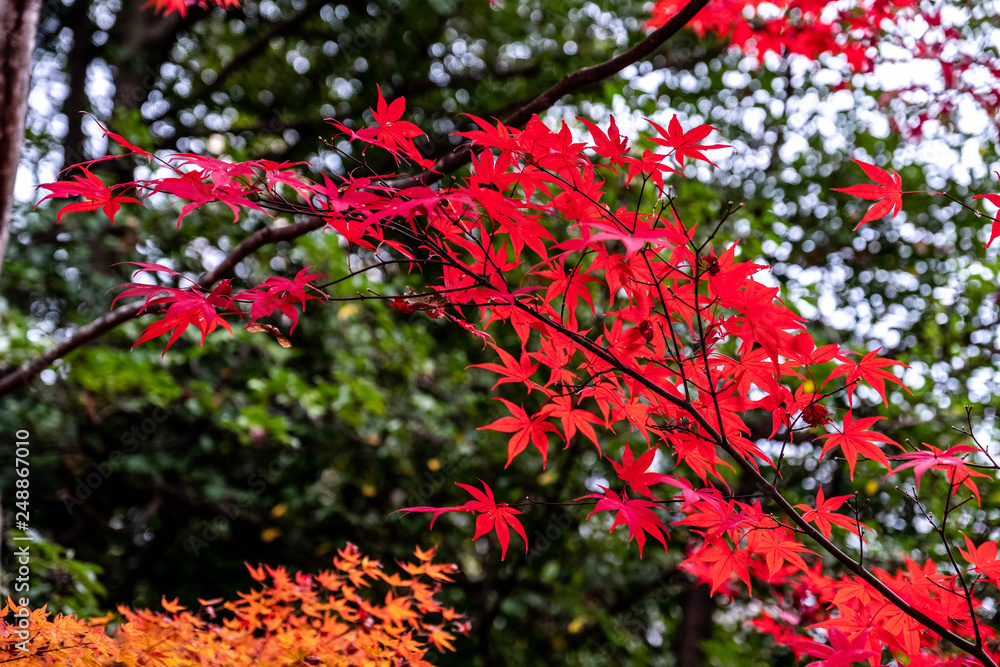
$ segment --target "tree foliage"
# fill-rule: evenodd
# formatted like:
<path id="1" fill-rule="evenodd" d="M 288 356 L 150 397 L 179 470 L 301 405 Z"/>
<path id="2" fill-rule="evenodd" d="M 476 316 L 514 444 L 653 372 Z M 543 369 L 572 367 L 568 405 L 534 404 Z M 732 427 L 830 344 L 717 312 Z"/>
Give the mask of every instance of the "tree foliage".
<path id="1" fill-rule="evenodd" d="M 995 630 L 986 620 L 994 595 L 990 540 L 962 535 L 986 514 L 965 514 L 972 499 L 983 508 L 980 481 L 996 478 L 989 441 L 980 442 L 969 411 L 963 439 L 937 431 L 936 445 L 909 442 L 874 406 L 908 407 L 896 386 L 927 402 L 900 360 L 882 357 L 877 345 L 848 347 L 790 305 L 802 298 L 786 295 L 767 278 L 766 243 L 730 240 L 726 229 L 744 213 L 705 185 L 708 166 L 741 177 L 721 142 L 737 140 L 705 122 L 685 124 L 676 113 L 634 140 L 621 132 L 625 118 L 547 123 L 535 115 L 523 123 L 469 116 L 470 128 L 452 134 L 462 150 L 431 161 L 401 96 L 385 96 L 379 87 L 368 124 L 342 119 L 330 121 L 338 135 L 329 145 L 344 170 L 312 175 L 302 165 L 265 159 L 229 160 L 193 153 L 151 153 L 117 134 L 105 133 L 125 158 L 156 168 L 152 176 L 107 185 L 87 170 L 83 177 L 44 185 L 55 196 L 84 195 L 71 211 L 105 210 L 112 224 L 121 202 L 169 193 L 182 202 L 177 226 L 191 226 L 192 211 L 221 201 L 234 215 L 297 216 L 303 221 L 280 227 L 288 240 L 323 227 L 342 239 L 355 263 L 331 279 L 302 266 L 293 277 L 267 275 L 239 292 L 218 277 L 201 284 L 160 262 L 139 265 L 159 278 L 129 284 L 116 298 L 143 297 L 133 313 L 158 312 L 135 345 L 169 334 L 163 353 L 193 324 L 202 336 L 240 321 L 290 343 L 307 299 L 382 300 L 401 314 L 445 321 L 472 334 L 495 352 L 498 359 L 473 365 L 498 374 L 500 417 L 482 428 L 503 433 L 505 468 L 548 463 L 553 441 L 578 458 L 586 437 L 600 457 L 591 476 L 567 482 L 572 499 L 495 493 L 497 482 L 458 482 L 475 500 L 402 508 L 439 515 L 475 512 L 475 539 L 495 530 L 505 560 L 513 528 L 529 551 L 530 518 L 537 508 L 585 506 L 589 523 L 614 531 L 624 523 L 628 542 L 682 545 L 677 566 L 728 599 L 761 599 L 769 606 L 752 625 L 792 651 L 830 665 L 903 658 L 913 664 L 996 664 Z M 692 24 L 702 35 L 719 34 L 745 54 L 846 55 L 847 73 L 874 68 L 881 40 L 897 39 L 915 19 L 951 35 L 938 14 L 910 3 L 864 2 L 845 13 L 823 12 L 827 2 L 777 4 L 777 21 L 756 3 L 711 4 Z M 919 191 L 902 190 L 915 174 L 890 170 L 886 146 L 869 159 L 853 158 L 874 185 L 829 169 L 811 195 L 841 209 L 837 224 L 850 220 L 871 258 L 872 225 L 886 231 L 916 197 L 935 198 L 974 221 L 981 216 L 967 192 L 954 197 L 943 182 Z M 877 546 L 871 528 L 888 533 L 879 514 L 838 491 L 858 477 L 897 476 L 912 467 L 916 488 L 905 492 L 910 513 L 921 515 L 939 543 L 918 542 L 912 552 Z M 395 291 L 339 297 L 323 293 L 372 270 L 400 271 L 410 283 Z M 989 113 L 996 95 L 971 86 L 950 86 L 909 133 L 911 137 L 932 117 L 944 123 L 959 95 L 969 95 Z M 958 62 L 925 42 L 915 51 L 941 60 L 943 72 L 991 67 L 988 55 Z M 667 26 L 679 4 L 658 2 L 652 24 Z M 819 465 L 839 481 L 805 484 Z M 933 496 L 921 479 L 929 471 L 944 472 Z M 746 221 L 782 225 L 763 212 Z M 965 538 L 965 568 L 954 553 Z M 636 433 L 630 445 L 612 434 Z M 771 204 L 790 210 L 782 193 Z M 1000 222 L 992 219 L 988 247 Z"/>
<path id="2" fill-rule="evenodd" d="M 29 610 L 9 598 L 0 615 L 0 657 L 2 660 L 31 666 L 94 665 L 144 666 L 151 663 L 171 666 L 228 665 L 250 661 L 270 665 L 430 665 L 427 654 L 453 650 L 454 631 L 467 632 L 467 624 L 450 608 L 441 606 L 433 597 L 456 569 L 453 565 L 432 563 L 436 550 L 415 550 L 416 561 L 400 563 L 401 572 L 386 574 L 379 561 L 363 556 L 355 545 L 349 543 L 333 560 L 334 569 L 312 575 L 263 566 L 246 566 L 255 582 L 266 584 L 262 589 L 240 594 L 239 600 L 199 599 L 199 608 L 193 612 L 175 600 L 162 599 L 163 612 L 119 607 L 120 620 L 108 616 L 83 620 L 49 612 L 44 606 Z M 384 599 L 368 590 L 374 587 L 386 589 Z"/>

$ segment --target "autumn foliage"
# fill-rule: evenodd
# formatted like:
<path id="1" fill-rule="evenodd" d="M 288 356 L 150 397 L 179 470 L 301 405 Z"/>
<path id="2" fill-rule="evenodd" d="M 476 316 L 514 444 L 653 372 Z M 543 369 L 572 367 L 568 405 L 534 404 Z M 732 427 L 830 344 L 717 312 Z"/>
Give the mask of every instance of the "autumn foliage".
<path id="1" fill-rule="evenodd" d="M 467 175 L 446 179 L 416 145 L 422 131 L 406 120 L 403 99 L 386 100 L 381 91 L 368 128 L 332 122 L 341 150 L 358 161 L 346 175 L 307 177 L 299 166 L 260 160 L 240 163 L 191 154 L 153 156 L 108 132 L 125 157 L 154 163 L 163 177 L 106 187 L 86 169 L 80 178 L 44 185 L 52 197 L 84 197 L 68 210 L 104 210 L 112 223 L 119 204 L 167 192 L 182 202 L 178 224 L 203 205 L 221 202 L 238 218 L 242 209 L 319 219 L 367 259 L 364 269 L 393 265 L 410 269 L 415 287 L 406 293 L 378 295 L 402 313 L 449 319 L 493 348 L 498 362 L 478 365 L 499 376 L 494 388 L 524 387 L 523 401 L 498 397 L 498 419 L 481 428 L 503 434 L 508 465 L 526 458 L 544 468 L 552 447 L 594 446 L 602 458 L 602 473 L 613 481 L 576 498 L 591 520 L 637 544 L 640 557 L 649 537 L 666 550 L 672 530 L 691 536 L 680 567 L 725 596 L 766 596 L 771 605 L 754 623 L 798 655 L 828 666 L 905 657 L 910 665 L 996 665 L 996 632 L 978 619 L 983 597 L 1000 583 L 996 545 L 965 539 L 960 550 L 947 526 L 950 506 L 981 499 L 977 482 L 999 467 L 975 439 L 938 447 L 898 443 L 879 430 L 883 417 L 858 410 L 867 400 L 888 405 L 891 390 L 904 390 L 900 362 L 818 341 L 805 319 L 788 308 L 766 277 L 768 267 L 744 260 L 739 244 L 718 241 L 735 205 L 696 220 L 670 185 L 716 163 L 728 148 L 708 124 L 692 125 L 675 116 L 632 143 L 613 120 L 603 129 L 591 121 L 551 127 L 535 116 L 522 128 L 470 115 L 470 129 L 459 133 L 472 160 Z M 901 567 L 885 569 L 865 560 L 864 543 L 877 538 L 852 496 L 827 497 L 821 486 L 806 504 L 786 498 L 784 449 L 805 438 L 822 446 L 821 459 L 845 462 L 848 474 L 906 475 L 940 475 L 946 487 L 946 511 L 930 519 L 952 558 L 919 562 L 904 556 Z M 294 278 L 275 276 L 236 293 L 227 280 L 207 290 L 163 265 L 143 264 L 140 269 L 161 282 L 126 284 L 117 299 L 142 298 L 144 311 L 157 313 L 136 344 L 167 335 L 166 350 L 192 325 L 202 334 L 283 313 L 294 327 L 307 301 L 324 299 L 318 276 L 301 270 Z M 440 647 L 450 638 L 419 620 L 421 613 L 443 611 L 429 602 L 429 591 L 356 563 L 350 572 L 411 589 L 405 605 L 392 596 L 382 608 L 353 607 L 344 620 L 357 626 L 362 612 L 380 620 L 384 634 L 357 648 L 419 657 L 418 634 Z M 455 483 L 473 499 L 448 507 L 402 507 L 406 512 L 476 514 L 474 538 L 494 533 L 505 559 L 513 533 L 529 548 L 522 521 L 531 519 L 525 507 L 545 499 L 497 498 L 488 484 Z M 854 33 L 818 15 L 819 2 L 777 3 L 799 19 L 794 42 L 783 32 L 753 37 L 758 49 L 815 54 L 838 47 L 858 70 L 867 65 L 845 40 Z M 870 182 L 844 183 L 838 196 L 859 198 L 870 206 L 857 225 L 900 213 L 905 196 L 948 196 L 930 192 L 906 192 L 896 172 L 856 159 Z M 272 605 L 299 594 L 294 582 L 281 573 L 260 614 L 245 598 L 214 637 L 233 632 L 259 650 L 243 622 L 274 633 L 316 631 L 310 622 L 288 628 Z M 736 17 L 739 3 L 720 2 L 694 26 L 742 40 L 748 30 Z M 645 450 L 601 446 L 609 433 L 639 433 Z M 377 174 L 364 162 L 368 151 L 385 151 L 401 170 Z M 771 424 L 774 449 L 765 451 L 747 424 L 762 417 Z M 868 2 L 865 7 L 890 19 L 909 2 Z M 514 332 L 520 344 L 504 350 L 491 335 L 504 326 Z M 729 484 L 735 470 L 757 493 L 737 495 Z M 155 616 L 134 613 L 125 627 L 150 628 Z M 659 2 L 655 22 L 679 3 Z M 186 614 L 188 630 L 203 621 Z M 632 200 L 608 196 L 630 189 Z"/>
<path id="2" fill-rule="evenodd" d="M 782 617 L 764 616 L 757 625 L 800 653 L 822 658 L 827 648 L 800 634 L 803 627 L 831 629 L 830 642 L 843 641 L 856 656 L 925 655 L 928 664 L 944 664 L 951 656 L 939 636 L 968 642 L 965 650 L 987 656 L 992 630 L 975 621 L 979 601 L 965 579 L 997 569 L 981 545 L 969 544 L 969 568 L 941 572 L 931 559 L 891 573 L 844 555 L 833 527 L 867 538 L 872 534 L 844 497 L 825 498 L 820 487 L 814 503 L 792 507 L 762 470 L 782 466 L 749 438 L 746 418 L 765 410 L 773 421 L 772 437 L 788 445 L 795 434 L 811 433 L 826 457 L 846 461 L 851 478 L 863 460 L 891 475 L 907 469 L 944 472 L 954 495 L 963 490 L 979 498 L 971 463 L 984 450 L 969 444 L 911 452 L 877 430 L 880 416 L 855 416 L 856 389 L 865 384 L 884 402 L 888 385 L 903 386 L 893 369 L 899 362 L 816 343 L 801 318 L 782 304 L 776 289 L 757 279 L 767 266 L 740 261 L 738 244 L 716 248 L 713 237 L 731 211 L 701 225 L 685 221 L 668 179 L 685 177 L 687 162 L 714 165 L 706 152 L 724 150 L 724 145 L 706 142 L 712 127 L 684 128 L 676 117 L 633 147 L 611 126 L 605 131 L 588 122 L 589 142 L 564 126 L 553 131 L 536 117 L 522 130 L 472 117 L 478 128 L 461 134 L 475 153 L 469 176 L 435 189 L 416 183 L 394 188 L 381 175 L 363 174 L 316 181 L 292 171 L 292 165 L 255 162 L 236 164 L 189 154 L 156 159 L 176 175 L 124 186 L 137 195 L 167 190 L 187 200 L 181 214 L 212 201 L 258 209 L 276 205 L 279 186 L 298 196 L 294 211 L 321 218 L 353 245 L 417 266 L 433 267 L 437 279 L 416 292 L 390 297 L 394 308 L 451 319 L 494 346 L 500 362 L 481 366 L 540 398 L 530 405 L 499 398 L 505 415 L 485 427 L 508 437 L 508 464 L 532 451 L 543 468 L 553 443 L 568 447 L 580 433 L 607 457 L 618 483 L 578 498 L 593 508 L 587 518 L 608 512 L 642 551 L 649 536 L 666 548 L 669 529 L 661 510 L 670 506 L 673 526 L 698 536 L 681 565 L 718 592 L 753 594 L 755 581 L 780 589 L 788 608 Z M 169 347 L 190 324 L 206 335 L 219 322 L 259 319 L 281 309 L 294 324 L 316 277 L 303 271 L 293 279 L 274 277 L 236 294 L 225 280 L 209 294 L 196 287 L 129 284 L 117 298 L 140 297 L 165 309 L 137 342 L 170 332 Z M 477 514 L 475 538 L 495 531 L 505 558 L 513 530 L 528 545 L 517 505 L 497 500 L 489 486 L 460 484 L 474 499 L 454 507 L 407 507 L 410 512 Z M 385 149 L 397 160 L 417 159 L 411 125 L 399 123 L 402 103 L 381 101 L 374 115 L 384 126 L 348 132 L 348 139 Z M 843 191 L 876 203 L 861 221 L 898 213 L 902 195 L 899 177 L 859 162 L 876 185 L 852 185 Z M 628 446 L 618 458 L 601 449 L 599 433 L 625 429 L 640 432 L 650 448 L 636 457 Z M 650 207 L 613 209 L 601 203 L 606 188 L 630 185 L 651 193 Z M 722 470 L 735 466 L 756 482 L 764 495 L 748 502 L 732 495 Z M 522 342 L 519 349 L 504 350 L 491 343 L 490 327 L 510 325 Z M 817 548 L 835 555 L 848 570 L 836 576 L 826 575 Z M 45 185 L 54 194 L 74 194 L 70 183 Z M 182 278 L 164 266 L 143 265 L 141 270 Z M 670 473 L 651 471 L 657 451 Z"/>
<path id="3" fill-rule="evenodd" d="M 943 84 L 918 81 L 886 85 L 878 101 L 887 110 L 897 101 L 905 101 L 906 114 L 889 113 L 893 129 L 913 139 L 921 138 L 926 121 L 934 119 L 950 125 L 961 104 L 970 102 L 982 108 L 995 121 L 1000 104 L 1000 60 L 991 48 L 954 49 L 954 45 L 968 36 L 961 32 L 969 17 L 951 12 L 973 9 L 976 5 L 944 2 L 920 2 L 916 0 L 850 0 L 843 2 L 824 0 L 711 0 L 689 24 L 701 36 L 718 40 L 730 48 L 760 60 L 770 57 L 800 56 L 842 71 L 842 80 L 835 88 L 850 88 L 853 72 L 873 72 L 881 62 L 906 63 L 940 70 Z M 662 26 L 687 3 L 683 0 L 656 0 L 649 23 L 651 27 Z"/>
<path id="4" fill-rule="evenodd" d="M 175 666 L 284 665 L 371 666 L 428 665 L 429 652 L 452 651 L 455 634 L 468 630 L 453 609 L 440 605 L 433 597 L 456 570 L 454 565 L 432 563 L 435 550 L 415 550 L 416 562 L 399 563 L 400 572 L 386 573 L 379 562 L 364 556 L 350 543 L 333 560 L 334 569 L 311 575 L 262 566 L 247 566 L 252 578 L 264 586 L 226 602 L 221 599 L 200 600 L 195 611 L 163 597 L 163 612 L 119 607 L 120 618 L 79 619 L 74 616 L 52 615 L 44 607 L 30 610 L 27 639 L 19 636 L 15 602 L 11 601 L 0 611 L 0 660 L 28 667 L 84 665 L 138 667 L 148 665 Z"/>

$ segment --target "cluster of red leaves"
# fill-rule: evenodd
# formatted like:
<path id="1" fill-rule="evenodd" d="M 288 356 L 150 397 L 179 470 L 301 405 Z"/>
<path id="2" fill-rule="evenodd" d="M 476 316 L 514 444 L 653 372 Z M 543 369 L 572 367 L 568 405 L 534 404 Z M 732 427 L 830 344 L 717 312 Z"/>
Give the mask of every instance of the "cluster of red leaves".
<path id="1" fill-rule="evenodd" d="M 302 163 L 278 163 L 267 159 L 235 163 L 193 154 L 173 154 L 163 158 L 155 156 L 102 126 L 104 136 L 119 146 L 125 155 L 135 156 L 170 172 L 170 176 L 109 186 L 91 172 L 90 167 L 105 157 L 78 166 L 85 175 L 38 186 L 51 193 L 38 202 L 53 198 L 82 197 L 83 201 L 63 206 L 57 217 L 57 223 L 67 212 L 102 210 L 113 225 L 122 203 L 143 203 L 134 197 L 121 194 L 129 191 L 142 198 L 165 192 L 185 201 L 177 220 L 178 229 L 189 213 L 211 202 L 224 203 L 233 214 L 233 223 L 238 222 L 241 208 L 264 211 L 253 199 L 274 194 L 280 185 L 307 195 L 314 184 L 291 170 Z M 145 329 L 135 345 L 171 333 L 163 353 L 192 325 L 201 332 L 201 340 L 220 326 L 233 333 L 226 317 L 243 318 L 244 313 L 235 306 L 239 302 L 250 303 L 248 326 L 277 310 L 291 320 L 293 332 L 298 320 L 297 306 L 304 310 L 306 301 L 326 297 L 311 282 L 325 276 L 302 270 L 292 279 L 272 276 L 259 285 L 234 294 L 231 280 L 223 280 L 208 294 L 195 282 L 166 266 L 140 262 L 138 272 L 163 272 L 191 284 L 186 287 L 171 287 L 150 283 L 126 283 L 126 290 L 115 297 L 111 306 L 121 298 L 144 297 L 143 311 L 152 306 L 162 307 L 163 317 Z"/>
<path id="2" fill-rule="evenodd" d="M 886 649 L 902 664 L 921 666 L 973 667 L 982 663 L 969 656 L 941 656 L 939 637 L 927 632 L 921 623 L 904 613 L 891 601 L 867 583 L 843 575 L 838 578 L 824 576 L 819 562 L 785 581 L 787 587 L 774 605 L 751 624 L 791 649 L 798 659 L 805 655 L 821 659 L 808 664 L 826 667 L 850 667 L 857 662 L 867 661 L 873 667 L 881 663 L 882 649 Z M 903 555 L 904 565 L 893 574 L 876 567 L 872 571 L 907 603 L 943 626 L 963 636 L 975 636 L 962 583 L 957 575 L 941 573 L 932 559 L 919 564 Z M 995 558 L 995 543 L 987 543 L 981 547 L 983 560 L 976 568 L 997 568 L 1000 564 Z M 995 644 L 997 632 L 981 623 L 978 629 L 984 643 Z M 825 631 L 831 645 L 818 642 L 817 630 Z M 972 564 L 977 555 L 966 555 L 966 559 Z M 977 600 L 973 604 L 977 609 L 981 603 Z"/>
<path id="3" fill-rule="evenodd" d="M 137 667 L 156 664 L 165 667 L 225 666 L 249 664 L 274 665 L 382 666 L 395 667 L 402 665 L 429 667 L 429 651 L 453 651 L 454 633 L 466 633 L 469 627 L 453 609 L 440 605 L 433 597 L 456 570 L 454 565 L 432 563 L 435 550 L 415 550 L 416 562 L 399 563 L 402 572 L 385 573 L 380 563 L 364 556 L 350 543 L 333 560 L 334 569 L 313 575 L 288 573 L 284 568 L 247 566 L 255 582 L 271 581 L 262 589 L 240 594 L 238 601 L 199 600 L 200 608 L 193 612 L 174 601 L 162 600 L 163 612 L 119 607 L 120 618 L 113 633 L 107 631 L 113 616 L 83 620 L 72 616 L 52 615 L 44 608 L 30 610 L 28 639 L 19 638 L 15 604 L 10 599 L 0 613 L 0 662 L 11 662 L 28 667 L 83 665 Z M 366 591 L 374 586 L 387 590 L 380 602 Z"/>
<path id="4" fill-rule="evenodd" d="M 170 336 L 164 348 L 164 352 L 192 325 L 200 331 L 202 344 L 206 336 L 220 325 L 232 334 L 232 330 L 224 316 L 243 317 L 244 313 L 235 307 L 238 302 L 252 303 L 249 314 L 248 328 L 261 317 L 270 316 L 276 309 L 292 321 L 291 332 L 297 327 L 299 313 L 296 304 L 304 310 L 307 300 L 318 300 L 326 296 L 310 282 L 325 276 L 321 274 L 308 274 L 308 267 L 299 271 L 293 279 L 275 276 L 269 277 L 258 286 L 234 293 L 230 279 L 221 280 L 208 294 L 195 282 L 168 267 L 159 264 L 136 262 L 141 267 L 133 276 L 143 272 L 162 272 L 192 283 L 188 288 L 171 287 L 155 284 L 127 283 L 120 286 L 128 288 L 113 299 L 112 306 L 121 298 L 145 297 L 141 312 L 152 306 L 165 306 L 163 318 L 147 326 L 133 347 L 169 332 Z M 318 296 L 308 293 L 307 289 L 314 291 Z"/>
<path id="5" fill-rule="evenodd" d="M 825 0 L 713 0 L 691 21 L 691 27 L 701 36 L 712 34 L 727 39 L 731 45 L 750 55 L 760 57 L 768 53 L 794 53 L 817 61 L 822 54 L 844 54 L 851 68 L 857 71 L 869 71 L 874 63 L 871 48 L 877 46 L 883 33 L 882 22 L 894 20 L 900 9 L 914 5 L 916 0 L 858 0 L 848 3 Z M 663 25 L 686 4 L 686 0 L 658 0 L 654 6 L 649 24 L 654 27 Z"/>
<path id="6" fill-rule="evenodd" d="M 203 9 L 208 9 L 210 4 L 207 0 L 148 0 L 143 6 L 145 8 L 152 8 L 156 13 L 166 15 L 176 12 L 182 17 L 186 17 L 188 9 L 193 6 L 197 6 Z M 218 6 L 225 10 L 235 8 L 240 6 L 240 0 L 211 0 L 211 4 Z"/>
<path id="7" fill-rule="evenodd" d="M 170 154 L 165 158 L 150 153 L 98 124 L 104 136 L 121 149 L 122 155 L 139 157 L 161 170 L 169 171 L 171 175 L 148 180 L 108 186 L 89 170 L 94 164 L 120 156 L 108 156 L 69 167 L 82 169 L 83 176 L 74 176 L 74 180 L 42 184 L 38 187 L 51 192 L 39 202 L 49 199 L 82 196 L 84 201 L 62 207 L 56 222 L 67 212 L 102 209 L 113 225 L 122 202 L 141 203 L 137 199 L 114 193 L 134 191 L 137 196 L 147 196 L 162 192 L 188 202 L 181 210 L 177 220 L 178 229 L 189 213 L 210 202 L 222 202 L 233 212 L 233 223 L 238 222 L 240 207 L 263 211 L 254 201 L 257 197 L 274 195 L 278 186 L 283 185 L 297 192 L 308 192 L 313 184 L 293 170 L 304 163 L 276 162 L 264 159 L 234 163 L 211 157 L 187 153 Z"/>
<path id="8" fill-rule="evenodd" d="M 916 139 L 921 137 L 924 124 L 933 118 L 949 124 L 952 114 L 963 101 L 970 101 L 994 119 L 1000 106 L 1000 57 L 979 45 L 990 38 L 968 19 L 969 5 L 959 2 L 920 3 L 915 0 L 711 0 L 689 24 L 699 36 L 712 35 L 741 52 L 761 60 L 766 54 L 793 54 L 821 63 L 823 56 L 845 56 L 848 73 L 872 71 L 879 63 L 925 62 L 932 68 L 940 67 L 941 81 L 933 84 L 914 82 L 886 90 L 879 98 L 880 105 L 890 109 L 897 100 L 904 102 L 890 118 L 894 130 Z M 689 0 L 656 0 L 648 26 L 660 27 L 687 5 Z M 899 60 L 890 54 L 910 53 L 909 58 Z"/>
<path id="9" fill-rule="evenodd" d="M 792 525 L 778 520 L 759 499 L 746 502 L 730 495 L 723 469 L 738 465 L 749 475 L 779 465 L 766 454 L 748 424 L 766 414 L 773 421 L 772 444 L 808 435 L 823 445 L 820 458 L 842 457 L 853 475 L 858 464 L 894 473 L 884 447 L 899 445 L 874 428 L 880 418 L 854 415 L 859 384 L 887 402 L 887 383 L 903 387 L 894 362 L 868 352 L 859 359 L 835 345 L 818 345 L 799 318 L 760 277 L 766 266 L 740 260 L 740 247 L 713 248 L 713 236 L 685 222 L 668 190 L 669 179 L 683 178 L 689 159 L 712 165 L 705 152 L 725 147 L 704 143 L 714 128 L 703 124 L 686 130 L 676 116 L 632 147 L 613 123 L 605 131 L 586 121 L 591 140 L 583 140 L 564 124 L 553 130 L 535 116 L 521 129 L 472 117 L 477 129 L 462 133 L 474 155 L 468 175 L 441 186 L 393 187 L 385 177 L 349 175 L 320 183 L 257 163 L 227 165 L 201 161 L 189 187 L 175 178 L 134 184 L 137 192 L 170 192 L 195 205 L 219 200 L 230 206 L 292 207 L 291 198 L 273 199 L 270 181 L 275 173 L 300 197 L 294 211 L 321 218 L 352 245 L 375 249 L 399 266 L 426 269 L 421 295 L 398 295 L 391 304 L 399 310 L 445 317 L 487 340 L 489 326 L 507 325 L 520 338 L 519 350 L 494 347 L 500 362 L 480 366 L 501 376 L 496 385 L 522 385 L 533 402 L 522 404 L 500 398 L 506 414 L 484 428 L 506 434 L 508 466 L 533 448 L 544 468 L 553 438 L 567 447 L 578 433 L 600 448 L 601 431 L 634 430 L 648 443 L 638 458 L 627 448 L 613 468 L 622 485 L 577 499 L 593 507 L 590 517 L 612 511 L 611 531 L 624 524 L 641 551 L 649 535 L 666 549 L 671 534 L 659 507 L 670 504 L 672 524 L 696 535 L 682 566 L 719 592 L 734 595 L 757 580 L 777 590 L 793 591 L 816 584 L 821 562 L 805 539 L 830 540 L 833 525 L 860 536 L 864 525 L 843 507 L 846 497 L 826 498 L 820 488 L 813 505 L 800 504 Z M 834 608 L 837 630 L 818 658 L 841 646 L 859 656 L 876 647 L 906 647 L 927 664 L 947 664 L 950 654 L 933 633 L 890 599 L 877 617 L 849 622 L 848 606 Z M 943 595 L 939 586 L 955 585 L 954 575 L 934 575 L 912 568 L 894 576 L 876 569 L 878 579 L 919 610 L 932 603 L 946 605 L 942 625 L 969 637 L 970 611 Z M 456 507 L 407 507 L 407 511 L 477 513 L 475 539 L 495 530 L 505 558 L 512 530 L 526 540 L 518 508 L 501 501 L 484 482 L 482 489 L 459 483 L 474 499 Z M 382 148 L 403 163 L 418 162 L 401 100 L 388 103 L 380 96 L 374 129 L 347 130 L 351 139 Z M 954 493 L 976 486 L 967 466 L 972 450 L 926 448 L 895 470 L 944 471 Z M 658 196 L 654 210 L 604 204 L 606 189 L 630 185 Z M 874 212 L 894 213 L 899 180 L 872 169 L 864 169 L 881 185 L 847 193 L 891 202 Z M 851 605 L 870 584 L 859 573 L 829 582 L 829 601 L 849 596 Z M 285 295 L 287 307 L 305 293 L 276 278 L 261 285 Z M 211 312 L 191 309 L 194 324 L 208 328 Z M 649 487 L 664 482 L 680 492 L 658 497 Z M 131 285 L 127 295 L 152 297 L 154 288 Z M 835 395 L 843 393 L 847 409 L 836 410 Z M 653 470 L 656 465 L 673 468 L 672 476 Z M 876 613 L 876 607 L 858 607 L 855 614 Z M 214 298 L 199 292 L 197 306 Z"/>

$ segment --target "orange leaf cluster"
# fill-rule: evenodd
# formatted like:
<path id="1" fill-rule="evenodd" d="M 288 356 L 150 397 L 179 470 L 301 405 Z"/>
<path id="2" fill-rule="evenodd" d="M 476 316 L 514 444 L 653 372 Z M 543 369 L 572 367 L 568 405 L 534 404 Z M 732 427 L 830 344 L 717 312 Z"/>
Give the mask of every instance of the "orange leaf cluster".
<path id="1" fill-rule="evenodd" d="M 284 568 L 247 566 L 256 582 L 271 581 L 264 589 L 239 594 L 238 601 L 201 600 L 196 612 L 163 597 L 163 612 L 119 607 L 121 622 L 112 633 L 109 626 L 113 616 L 82 620 L 72 616 L 50 614 L 44 607 L 29 611 L 26 632 L 16 603 L 9 599 L 0 613 L 0 663 L 16 660 L 19 667 L 110 666 L 139 667 L 149 665 L 164 667 L 225 666 L 234 665 L 429 666 L 433 652 L 453 651 L 454 632 L 465 632 L 469 627 L 453 609 L 440 605 L 433 597 L 456 569 L 454 565 L 432 563 L 435 550 L 416 549 L 416 562 L 399 563 L 402 572 L 385 573 L 379 561 L 364 556 L 350 543 L 333 560 L 334 569 L 313 575 L 287 572 Z M 381 600 L 362 593 L 376 585 L 387 590 Z"/>

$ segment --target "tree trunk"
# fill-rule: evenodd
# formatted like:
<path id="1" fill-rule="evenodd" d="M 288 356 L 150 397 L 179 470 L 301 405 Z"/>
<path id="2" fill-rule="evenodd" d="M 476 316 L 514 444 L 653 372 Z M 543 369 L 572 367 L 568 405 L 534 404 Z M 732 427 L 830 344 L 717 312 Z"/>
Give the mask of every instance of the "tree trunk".
<path id="1" fill-rule="evenodd" d="M 704 664 L 705 656 L 701 644 L 712 636 L 713 622 L 712 617 L 715 605 L 708 586 L 692 581 L 684 595 L 681 624 L 676 639 L 675 649 L 678 667 L 698 667 Z"/>
<path id="2" fill-rule="evenodd" d="M 86 160 L 87 156 L 84 149 L 85 139 L 83 128 L 83 111 L 90 111 L 90 102 L 86 90 L 87 75 L 89 66 L 97 51 L 92 40 L 96 27 L 88 15 L 92 0 L 75 0 L 67 16 L 66 24 L 73 28 L 73 45 L 69 53 L 69 61 L 66 69 L 69 85 L 69 92 L 63 103 L 62 110 L 67 119 L 67 133 L 63 142 L 64 156 L 61 170 Z"/>
<path id="3" fill-rule="evenodd" d="M 10 221 L 14 195 L 14 184 L 20 161 L 26 121 L 30 67 L 40 13 L 41 0 L 0 0 L 0 269 L 10 234 Z"/>

